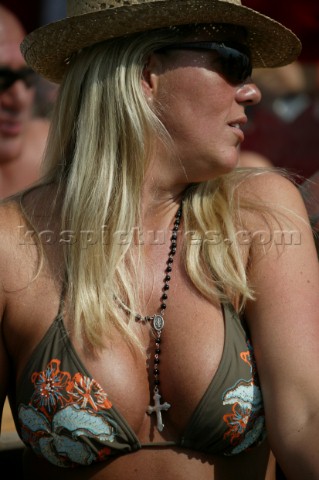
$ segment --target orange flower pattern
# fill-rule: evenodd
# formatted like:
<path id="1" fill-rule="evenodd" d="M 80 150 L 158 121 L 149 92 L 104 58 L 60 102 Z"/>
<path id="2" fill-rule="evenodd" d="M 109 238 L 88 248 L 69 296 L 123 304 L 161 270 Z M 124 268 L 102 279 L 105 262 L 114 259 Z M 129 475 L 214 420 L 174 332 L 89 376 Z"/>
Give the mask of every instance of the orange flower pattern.
<path id="1" fill-rule="evenodd" d="M 232 405 L 231 413 L 223 415 L 223 419 L 227 426 L 227 429 L 224 435 L 224 439 L 229 439 L 232 448 L 226 453 L 229 455 L 235 455 L 262 442 L 265 437 L 265 421 L 262 395 L 260 387 L 251 343 L 247 341 L 248 351 L 240 353 L 241 359 L 249 365 L 252 377 L 247 381 L 241 379 L 231 388 L 226 391 L 223 396 L 223 405 Z"/>
<path id="2" fill-rule="evenodd" d="M 30 445 L 34 452 L 46 458 L 53 464 L 63 467 L 68 467 L 80 464 L 85 465 L 104 460 L 110 455 L 111 451 L 110 445 L 114 442 L 118 425 L 107 412 L 112 405 L 102 387 L 93 379 L 83 375 L 79 372 L 72 376 L 69 372 L 60 370 L 60 360 L 52 359 L 43 371 L 33 373 L 31 380 L 34 386 L 34 392 L 28 405 L 19 405 L 19 417 L 22 427 L 22 437 L 24 442 Z M 95 448 L 89 448 L 88 443 L 95 444 Z"/>

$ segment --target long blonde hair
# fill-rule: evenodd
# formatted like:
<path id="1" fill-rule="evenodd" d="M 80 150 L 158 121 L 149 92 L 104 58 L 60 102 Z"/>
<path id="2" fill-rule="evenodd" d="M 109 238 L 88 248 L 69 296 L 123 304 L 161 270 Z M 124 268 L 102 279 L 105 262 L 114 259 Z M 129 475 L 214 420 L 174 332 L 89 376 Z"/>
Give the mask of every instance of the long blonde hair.
<path id="1" fill-rule="evenodd" d="M 103 347 L 103 336 L 110 334 L 111 328 L 115 325 L 131 343 L 137 345 L 138 341 L 130 327 L 129 319 L 118 306 L 115 298 L 123 299 L 133 312 L 138 310 L 139 261 L 133 260 L 129 243 L 114 240 L 119 232 L 130 232 L 140 225 L 140 201 L 142 187 L 152 148 L 152 137 L 160 135 L 165 143 L 171 140 L 155 113 L 150 109 L 141 88 L 141 79 L 144 65 L 149 53 L 171 41 L 176 40 L 177 30 L 169 32 L 141 34 L 134 37 L 108 41 L 83 50 L 71 60 L 67 74 L 63 82 L 53 115 L 44 171 L 46 181 L 58 184 L 58 193 L 63 196 L 62 229 L 71 230 L 77 239 L 65 248 L 67 298 L 70 315 L 74 318 L 75 330 L 94 347 Z M 239 176 L 231 174 L 209 182 L 190 187 L 185 193 L 183 216 L 186 230 L 193 230 L 204 235 L 213 226 L 225 238 L 235 239 L 230 246 L 222 242 L 212 248 L 204 241 L 198 249 L 186 243 L 184 255 L 188 273 L 195 286 L 211 301 L 222 301 L 235 295 L 245 300 L 253 295 L 247 283 L 245 267 L 235 233 L 239 209 L 234 193 Z"/>

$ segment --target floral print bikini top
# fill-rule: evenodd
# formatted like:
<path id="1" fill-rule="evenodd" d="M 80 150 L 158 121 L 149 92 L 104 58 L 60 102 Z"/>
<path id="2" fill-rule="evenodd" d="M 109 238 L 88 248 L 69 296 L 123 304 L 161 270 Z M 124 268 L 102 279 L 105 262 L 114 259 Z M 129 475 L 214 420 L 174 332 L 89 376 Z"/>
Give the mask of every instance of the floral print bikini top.
<path id="1" fill-rule="evenodd" d="M 141 443 L 131 427 L 108 398 L 108 392 L 103 390 L 81 362 L 69 338 L 63 322 L 63 317 L 59 314 L 31 356 L 15 392 L 10 398 L 17 430 L 23 442 L 38 455 L 45 458 L 51 463 L 60 467 L 69 467 L 87 465 L 106 460 L 112 455 L 119 455 L 154 446 L 154 443 L 145 444 Z M 162 446 L 177 446 L 213 455 L 236 455 L 262 442 L 265 437 L 265 423 L 262 397 L 255 366 L 252 348 L 241 320 L 230 304 L 223 305 L 225 328 L 225 341 L 223 353 L 219 368 L 193 414 L 179 442 L 156 443 Z"/>

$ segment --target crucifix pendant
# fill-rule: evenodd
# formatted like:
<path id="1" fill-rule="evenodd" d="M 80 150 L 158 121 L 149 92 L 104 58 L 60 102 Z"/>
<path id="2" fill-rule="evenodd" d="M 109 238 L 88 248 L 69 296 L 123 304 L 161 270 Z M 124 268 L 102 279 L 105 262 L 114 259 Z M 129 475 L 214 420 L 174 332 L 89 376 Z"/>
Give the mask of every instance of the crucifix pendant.
<path id="1" fill-rule="evenodd" d="M 153 319 L 153 329 L 155 332 L 155 344 L 154 367 L 154 375 L 155 383 L 153 399 L 155 404 L 152 406 L 148 406 L 147 412 L 150 416 L 152 413 L 156 413 L 157 419 L 157 427 L 158 431 L 162 431 L 164 427 L 162 420 L 162 412 L 163 410 L 167 411 L 171 406 L 170 404 L 166 402 L 162 404 L 160 403 L 161 396 L 159 393 L 158 385 L 159 383 L 159 370 L 158 370 L 160 350 L 161 338 L 161 334 L 164 327 L 164 321 L 162 313 L 161 315 L 154 315 Z"/>
<path id="2" fill-rule="evenodd" d="M 170 404 L 166 402 L 162 404 L 160 402 L 161 396 L 156 388 L 155 390 L 154 388 L 154 397 L 153 395 L 154 402 L 154 406 L 148 406 L 147 412 L 150 416 L 152 413 L 156 413 L 157 417 L 157 427 L 158 431 L 162 431 L 164 427 L 164 425 L 162 421 L 162 410 L 163 410 L 167 411 L 171 406 Z"/>

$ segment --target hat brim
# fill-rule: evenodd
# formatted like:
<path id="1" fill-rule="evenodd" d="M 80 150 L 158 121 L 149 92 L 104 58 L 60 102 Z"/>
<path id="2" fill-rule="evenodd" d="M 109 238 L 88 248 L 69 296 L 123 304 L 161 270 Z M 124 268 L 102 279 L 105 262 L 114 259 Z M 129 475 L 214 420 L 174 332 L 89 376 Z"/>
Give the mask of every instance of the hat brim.
<path id="1" fill-rule="evenodd" d="M 301 51 L 301 42 L 294 33 L 276 21 L 247 7 L 217 0 L 158 0 L 146 3 L 115 7 L 66 18 L 39 28 L 27 35 L 21 45 L 21 51 L 28 65 L 45 78 L 57 83 L 61 81 L 67 68 L 67 59 L 74 53 L 84 48 L 108 39 L 120 37 L 135 33 L 167 27 L 174 25 L 182 25 L 200 23 L 222 23 L 238 25 L 246 27 L 248 34 L 247 42 L 251 50 L 253 67 L 279 67 L 290 63 L 298 57 Z"/>

